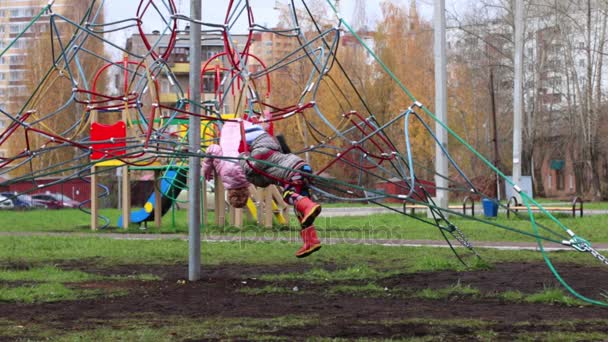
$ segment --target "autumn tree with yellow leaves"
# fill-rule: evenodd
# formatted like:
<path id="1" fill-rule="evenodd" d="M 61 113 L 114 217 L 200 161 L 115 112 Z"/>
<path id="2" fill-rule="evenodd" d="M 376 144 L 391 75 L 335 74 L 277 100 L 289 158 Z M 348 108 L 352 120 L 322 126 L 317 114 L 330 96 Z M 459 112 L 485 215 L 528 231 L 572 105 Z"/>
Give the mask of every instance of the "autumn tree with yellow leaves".
<path id="1" fill-rule="evenodd" d="M 86 119 L 86 106 L 73 101 L 74 80 L 78 87 L 89 87 L 95 74 L 105 63 L 99 56 L 104 56 L 103 41 L 91 35 L 84 34 L 81 29 L 55 16 L 56 27 L 42 20 L 30 28 L 31 37 L 28 41 L 25 56 L 26 71 L 24 82 L 27 90 L 22 99 L 11 108 L 11 113 L 32 113 L 27 122 L 34 128 L 72 140 L 81 140 L 89 134 L 90 123 Z M 62 170 L 87 162 L 89 160 L 75 160 L 82 151 L 74 147 L 53 148 L 59 146 L 51 141 L 48 136 L 31 131 L 27 134 L 30 151 L 38 153 L 32 161 L 13 170 L 13 176 L 19 176 L 42 170 L 50 176 L 56 176 L 64 174 Z M 10 155 L 17 155 L 26 149 L 25 132 L 24 128 L 19 128 L 10 139 Z M 77 23 L 86 13 L 88 6 L 66 6 L 62 15 L 68 18 L 74 18 Z M 97 89 L 103 93 L 107 83 L 104 78 L 97 85 Z M 97 22 L 103 22 L 103 12 L 96 17 Z M 90 13 L 97 13 L 98 3 Z M 84 99 L 87 95 L 76 95 Z M 75 57 L 75 49 L 79 49 Z"/>

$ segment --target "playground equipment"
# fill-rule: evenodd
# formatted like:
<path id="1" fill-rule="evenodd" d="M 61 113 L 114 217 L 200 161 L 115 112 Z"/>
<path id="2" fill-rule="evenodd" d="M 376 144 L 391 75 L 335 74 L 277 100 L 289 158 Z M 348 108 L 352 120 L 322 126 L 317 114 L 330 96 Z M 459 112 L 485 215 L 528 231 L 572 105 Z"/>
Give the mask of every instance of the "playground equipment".
<path id="1" fill-rule="evenodd" d="M 173 207 L 175 201 L 182 189 L 186 188 L 187 180 L 187 168 L 178 166 L 173 167 L 169 166 L 149 166 L 147 167 L 133 167 L 130 169 L 139 170 L 153 170 L 155 174 L 154 181 L 154 190 L 147 200 L 142 208 L 138 210 L 130 212 L 128 222 L 144 224 L 152 219 L 157 227 L 161 227 L 161 217 Z M 124 214 L 119 217 L 118 222 L 118 227 L 124 227 Z M 161 177 L 160 172 L 165 172 Z"/>
<path id="2" fill-rule="evenodd" d="M 0 109 L 0 114 L 10 122 L 1 134 L 0 145 L 8 146 L 9 139 L 16 147 L 0 160 L 0 176 L 28 167 L 28 172 L 17 180 L 32 180 L 32 191 L 39 189 L 35 179 L 52 174 L 62 174 L 63 180 L 92 175 L 92 228 L 97 226 L 97 174 L 120 167 L 123 171 L 123 186 L 128 185 L 129 167 L 146 166 L 164 159 L 167 167 L 179 165 L 178 160 L 192 156 L 205 157 L 204 144 L 192 151 L 176 129 L 176 122 L 195 115 L 218 129 L 254 119 L 263 124 L 281 123 L 294 153 L 309 156 L 314 165 L 313 189 L 328 199 L 376 203 L 437 230 L 460 261 L 468 265 L 481 257 L 465 234 L 469 227 L 480 222 L 497 229 L 506 229 L 535 240 L 547 264 L 558 280 L 576 297 L 594 304 L 608 306 L 603 297 L 589 298 L 573 290 L 554 268 L 543 244 L 549 242 L 571 247 L 573 251 L 584 253 L 592 260 L 608 266 L 608 260 L 585 239 L 575 233 L 576 227 L 568 227 L 530 197 L 418 100 L 338 12 L 330 0 L 326 8 L 337 15 L 334 25 L 320 25 L 305 1 L 291 1 L 290 8 L 291 18 L 284 29 L 273 30 L 257 25 L 250 1 L 229 3 L 223 23 L 202 23 L 205 32 L 222 41 L 223 52 L 212 57 L 223 63 L 221 67 L 205 63 L 204 78 L 213 75 L 214 88 L 203 104 L 188 100 L 169 63 L 178 37 L 178 21 L 188 24 L 199 19 L 178 14 L 173 0 L 141 0 L 136 17 L 119 19 L 109 23 L 97 22 L 99 12 L 92 1 L 84 17 L 70 20 L 51 10 L 52 0 L 32 21 L 47 20 L 59 42 L 49 54 L 49 70 L 21 106 Z M 435 202 L 428 188 L 416 193 L 421 176 L 447 178 L 454 199 L 465 194 L 492 201 L 473 180 L 480 175 L 497 176 L 522 197 L 517 213 L 499 203 L 495 204 L 529 223 L 526 228 L 514 228 L 493 220 L 470 216 Z M 91 78 L 80 61 L 87 55 L 105 63 L 105 58 L 84 45 L 95 42 L 130 57 L 110 65 L 122 72 L 122 86 L 118 92 L 96 85 L 98 77 Z M 342 48 L 350 49 L 347 54 L 366 56 L 360 60 L 373 61 L 374 87 L 391 86 L 391 101 L 387 104 L 383 94 L 378 95 L 380 103 L 373 106 L 340 58 Z M 131 219 L 160 215 L 166 209 L 160 194 L 176 192 L 174 179 L 167 170 L 154 196 L 139 214 L 132 216 L 128 207 L 128 191 L 123 191 L 122 226 L 127 227 Z M 451 173 L 434 175 L 429 166 L 429 153 L 423 147 L 439 143 L 431 126 L 436 123 L 451 135 L 450 150 L 439 149 L 449 159 Z M 124 30 L 138 25 L 145 47 L 143 54 L 128 51 L 106 40 L 103 33 Z M 272 190 L 257 191 L 248 207 L 266 226 L 274 214 Z M 254 34 L 269 35 L 267 41 L 279 40 L 285 51 L 278 50 L 271 63 L 254 56 Z M 67 80 L 71 93 L 61 105 L 52 108 L 40 105 L 41 101 L 59 87 L 57 80 Z M 153 38 L 143 34 L 142 25 L 153 11 L 165 24 Z M 225 204 L 221 183 L 216 179 L 216 223 L 221 224 L 225 221 Z M 231 29 L 238 20 L 246 21 L 249 32 L 243 45 L 234 42 Z M 50 125 L 74 108 L 87 114 L 71 118 L 70 126 L 55 129 Z M 112 119 L 111 129 L 98 124 L 98 114 L 104 111 L 121 112 L 121 119 Z M 400 192 L 391 194 L 380 191 L 374 186 L 379 182 L 392 183 Z M 407 212 L 413 206 L 425 206 L 429 216 L 423 217 Z M 50 159 L 54 152 L 76 152 L 69 160 Z M 382 203 L 387 197 L 408 204 L 399 209 Z M 171 104 L 160 101 L 159 88 L 177 99 Z M 272 79 L 289 80 L 272 89 L 280 95 L 268 96 Z M 28 25 L 0 54 L 5 54 L 32 26 Z M 68 40 L 61 37 L 64 24 L 74 29 Z M 243 212 L 232 211 L 229 218 L 237 225 Z M 534 218 L 534 211 L 541 211 L 548 219 L 541 223 Z M 275 200 L 277 212 L 285 213 L 280 200 Z M 341 45 L 344 34 L 355 46 Z M 303 17 L 312 25 L 308 30 L 301 24 Z M 239 113 L 234 118 L 223 118 L 226 112 Z M 82 134 L 83 128 L 91 126 L 91 135 Z M 244 157 L 230 155 L 235 163 Z M 39 159 L 52 162 L 36 164 Z M 455 225 L 453 217 L 462 218 Z"/>

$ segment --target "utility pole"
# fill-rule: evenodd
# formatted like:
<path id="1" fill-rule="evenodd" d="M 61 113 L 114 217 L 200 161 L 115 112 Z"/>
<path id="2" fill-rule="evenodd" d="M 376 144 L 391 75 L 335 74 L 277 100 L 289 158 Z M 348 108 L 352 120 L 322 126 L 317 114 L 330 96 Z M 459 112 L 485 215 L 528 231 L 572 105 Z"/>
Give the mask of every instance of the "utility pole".
<path id="1" fill-rule="evenodd" d="M 524 24 L 523 19 L 524 13 L 523 0 L 515 0 L 514 35 L 515 48 L 514 49 L 514 82 L 513 105 L 514 116 L 513 127 L 513 158 L 512 181 L 516 188 L 514 195 L 521 203 L 521 196 L 517 190 L 520 186 L 521 182 L 521 174 L 522 134 L 523 100 L 523 52 Z"/>
<path id="2" fill-rule="evenodd" d="M 495 98 L 494 77 L 493 68 L 494 67 L 490 66 L 490 85 L 491 106 L 492 124 L 494 155 L 494 166 L 498 169 L 500 169 L 500 157 L 498 145 L 497 132 L 497 127 L 496 104 Z M 495 175 L 495 195 L 497 200 L 501 200 L 500 189 L 500 177 L 497 172 Z"/>
<path id="3" fill-rule="evenodd" d="M 447 73 L 446 50 L 446 32 L 445 9 L 445 0 L 435 0 L 434 13 L 434 49 L 435 71 L 435 114 L 440 121 L 447 125 Z M 439 122 L 435 122 L 435 132 L 438 140 L 438 144 L 436 144 L 435 175 L 437 206 L 447 209 L 448 203 L 448 160 L 440 145 L 447 151 L 447 131 Z"/>
<path id="4" fill-rule="evenodd" d="M 188 222 L 189 228 L 189 268 L 188 277 L 189 281 L 196 281 L 200 279 L 201 257 L 201 241 L 200 234 L 201 216 L 200 209 L 201 187 L 200 180 L 201 172 L 200 170 L 201 120 L 200 116 L 195 115 L 191 115 L 189 119 L 188 139 L 190 156 L 189 158 L 188 181 L 189 218 Z M 191 0 L 190 7 L 190 17 L 194 20 L 191 22 L 190 37 L 189 97 L 192 104 L 189 106 L 193 114 L 200 114 L 200 84 L 201 62 L 201 27 L 200 22 L 202 18 L 201 13 L 201 0 Z"/>

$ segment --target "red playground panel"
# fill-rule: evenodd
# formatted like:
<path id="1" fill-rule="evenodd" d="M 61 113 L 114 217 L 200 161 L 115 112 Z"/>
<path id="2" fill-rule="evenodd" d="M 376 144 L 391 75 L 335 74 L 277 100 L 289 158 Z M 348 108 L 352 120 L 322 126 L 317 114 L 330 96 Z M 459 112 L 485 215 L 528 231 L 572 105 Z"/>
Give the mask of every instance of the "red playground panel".
<path id="1" fill-rule="evenodd" d="M 91 156 L 91 160 L 97 160 L 109 157 L 112 157 L 125 154 L 126 150 L 126 125 L 124 121 L 119 121 L 112 125 L 107 125 L 95 122 L 91 123 L 91 141 L 93 150 Z M 115 141 L 110 141 L 112 139 Z"/>

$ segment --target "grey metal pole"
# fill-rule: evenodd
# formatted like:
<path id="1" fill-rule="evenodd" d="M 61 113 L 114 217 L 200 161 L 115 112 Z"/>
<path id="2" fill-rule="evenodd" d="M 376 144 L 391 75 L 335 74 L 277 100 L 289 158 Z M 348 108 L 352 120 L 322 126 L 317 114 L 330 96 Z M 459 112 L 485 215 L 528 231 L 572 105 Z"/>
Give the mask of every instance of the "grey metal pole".
<path id="1" fill-rule="evenodd" d="M 201 172 L 200 168 L 201 120 L 199 116 L 191 115 L 189 119 L 189 128 L 188 132 L 189 152 L 197 155 L 189 157 L 188 187 L 189 213 L 189 266 L 188 279 L 191 281 L 196 281 L 200 279 L 201 267 L 201 240 L 200 235 L 201 215 L 200 210 Z M 189 97 L 192 104 L 197 104 L 189 106 L 192 113 L 200 113 L 199 106 L 201 102 L 200 89 L 201 55 L 201 25 L 195 21 L 191 22 L 190 39 Z M 190 7 L 190 17 L 195 20 L 201 21 L 201 0 L 191 0 Z"/>
<path id="2" fill-rule="evenodd" d="M 519 187 L 521 183 L 521 164 L 522 142 L 522 128 L 523 106 L 523 58 L 524 20 L 523 22 L 524 11 L 523 0 L 515 0 L 514 33 L 514 82 L 513 105 L 514 118 L 513 119 L 513 156 L 512 179 L 513 183 Z M 514 194 L 521 203 L 521 197 L 516 190 Z"/>
<path id="3" fill-rule="evenodd" d="M 448 121 L 447 116 L 447 72 L 446 49 L 446 31 L 445 8 L 445 0 L 436 0 L 434 8 L 434 50 L 435 72 L 435 113 L 438 119 L 447 125 Z M 435 132 L 439 142 L 436 146 L 435 171 L 435 181 L 437 189 L 436 194 L 437 205 L 443 208 L 448 207 L 448 161 L 439 144 L 443 145 L 447 151 L 447 131 L 437 121 L 435 124 Z"/>

